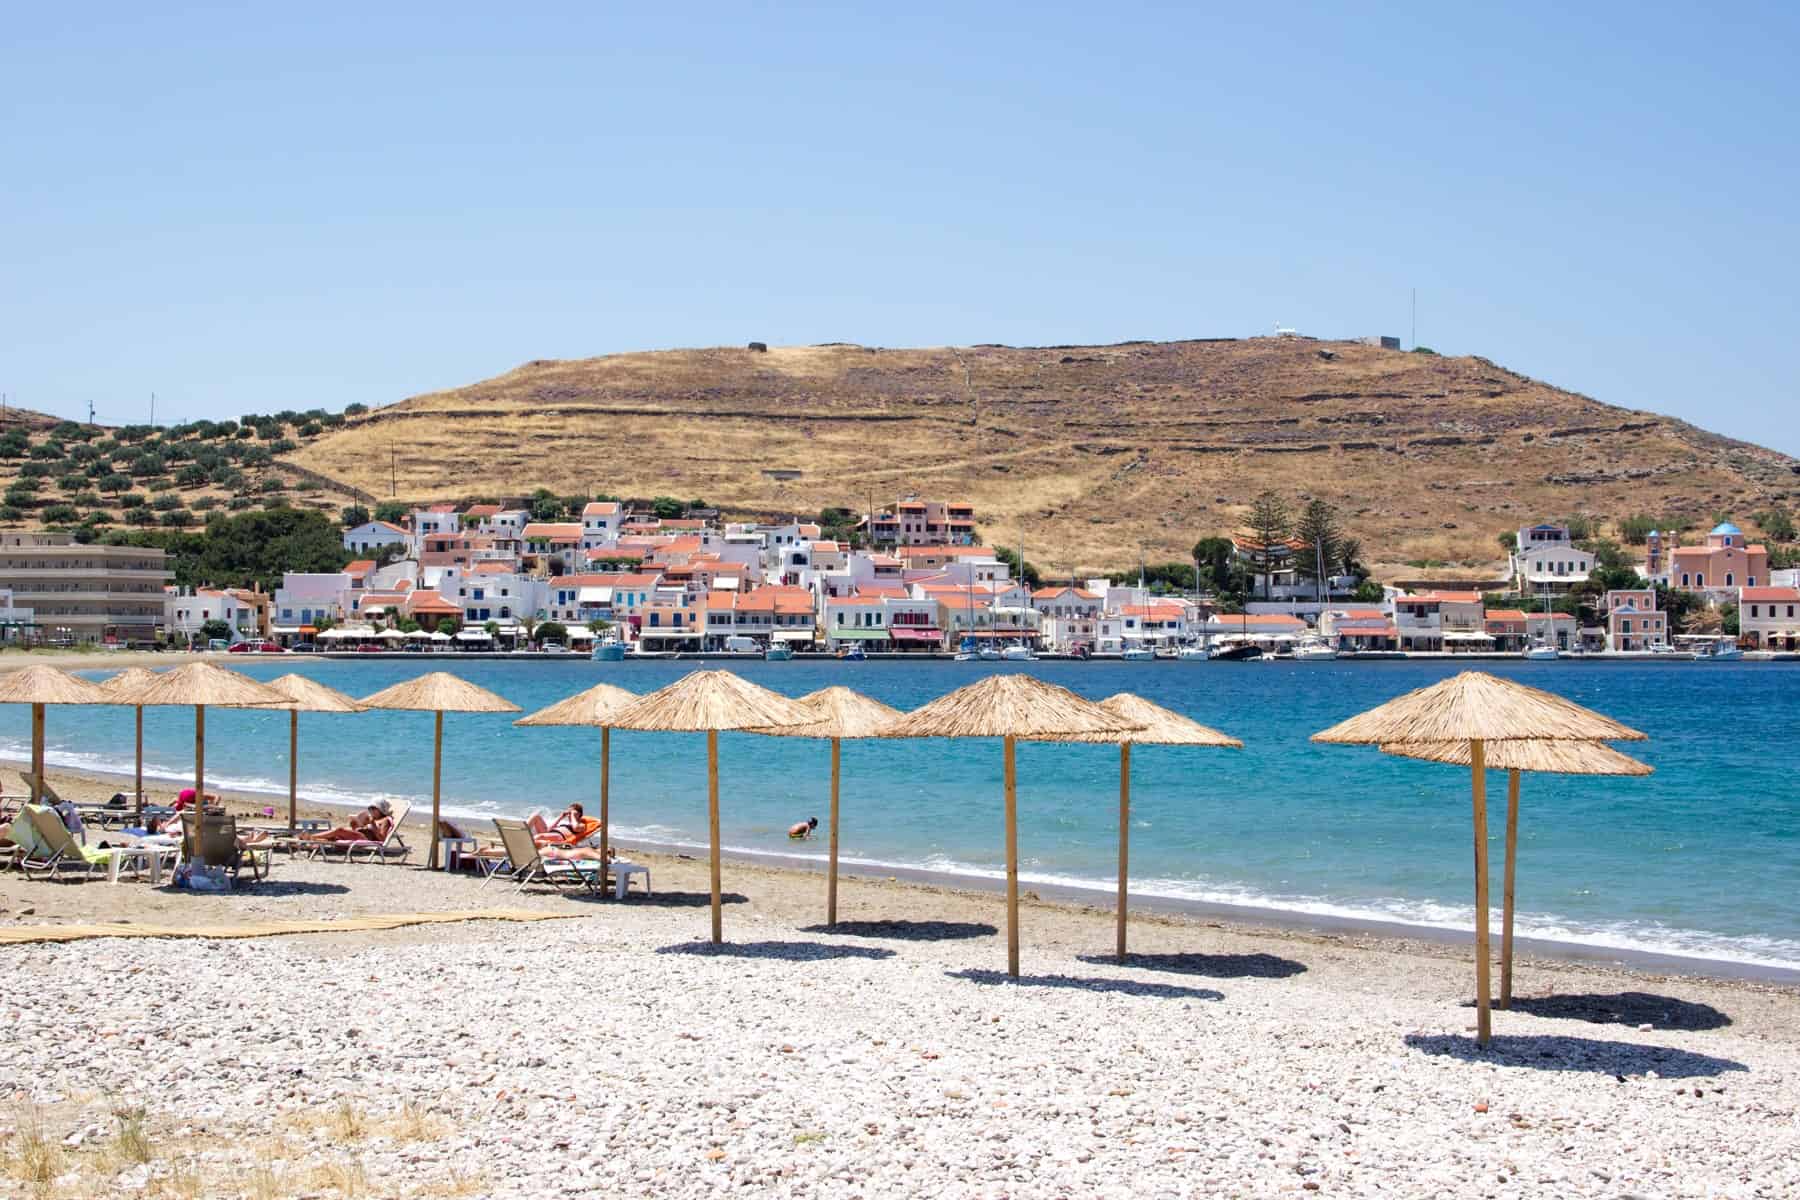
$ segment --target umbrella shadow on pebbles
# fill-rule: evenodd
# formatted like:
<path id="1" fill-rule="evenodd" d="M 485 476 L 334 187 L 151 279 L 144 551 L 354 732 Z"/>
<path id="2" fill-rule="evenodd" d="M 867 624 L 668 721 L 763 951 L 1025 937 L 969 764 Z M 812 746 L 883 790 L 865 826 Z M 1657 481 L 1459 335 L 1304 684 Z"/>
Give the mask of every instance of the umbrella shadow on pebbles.
<path id="1" fill-rule="evenodd" d="M 1624 1077 L 1654 1071 L 1661 1078 L 1714 1077 L 1732 1072 L 1748 1071 L 1747 1065 L 1731 1060 L 1667 1047 L 1552 1035 L 1496 1035 L 1487 1049 L 1479 1048 L 1474 1039 L 1466 1036 L 1411 1034 L 1403 1039 L 1406 1045 L 1428 1055 L 1537 1070 L 1567 1072 L 1589 1072 Z"/>
<path id="2" fill-rule="evenodd" d="M 1164 999 L 1219 1001 L 1224 999 L 1223 993 L 1210 988 L 1197 988 L 1136 980 L 1102 977 L 1079 977 L 1060 975 L 1028 975 L 1015 977 L 1006 972 L 980 969 L 964 969 L 945 973 L 952 977 L 983 985 L 1009 984 L 1018 986 L 1059 988 L 1098 993 L 1108 993 Z"/>
<path id="3" fill-rule="evenodd" d="M 1644 992 L 1623 992 L 1610 994 L 1563 994 L 1535 997 L 1513 996 L 1509 1011 L 1545 1018 L 1580 1020 L 1596 1024 L 1612 1024 L 1634 1027 L 1647 1024 L 1658 1030 L 1701 1031 L 1725 1028 L 1734 1022 L 1728 1014 L 1708 1004 Z"/>
<path id="4" fill-rule="evenodd" d="M 816 925 L 804 927 L 799 932 L 867 938 L 880 938 L 923 942 L 959 940 L 995 936 L 1000 932 L 996 926 L 986 923 L 931 920 L 893 920 L 844 921 L 833 925 Z"/>
<path id="5" fill-rule="evenodd" d="M 666 892 L 660 891 L 653 894 L 631 893 L 625 903 L 631 907 L 697 908 L 711 907 L 711 895 L 706 892 Z M 723 905 L 748 903 L 748 897 L 740 893 L 722 893 L 719 901 Z"/>
<path id="6" fill-rule="evenodd" d="M 1170 953 L 1130 953 L 1122 963 L 1113 955 L 1077 955 L 1079 961 L 1096 965 L 1133 967 L 1142 969 L 1215 978 L 1288 978 L 1308 971 L 1305 963 L 1265 953 L 1234 954 Z"/>
<path id="7" fill-rule="evenodd" d="M 893 957 L 895 952 L 886 948 L 816 942 L 786 941 L 769 941 L 734 943 L 713 943 L 709 941 L 696 941 L 660 947 L 655 952 L 661 954 L 678 954 L 700 957 L 765 959 L 783 961 L 822 961 L 832 959 L 883 959 Z"/>
<path id="8" fill-rule="evenodd" d="M 259 901 L 290 897 L 313 896 L 337 896 L 351 893 L 353 888 L 345 884 L 270 877 L 254 883 L 240 882 L 229 891 L 216 894 L 229 901 L 234 898 L 250 901 Z M 170 885 L 161 890 L 172 893 L 180 891 Z"/>

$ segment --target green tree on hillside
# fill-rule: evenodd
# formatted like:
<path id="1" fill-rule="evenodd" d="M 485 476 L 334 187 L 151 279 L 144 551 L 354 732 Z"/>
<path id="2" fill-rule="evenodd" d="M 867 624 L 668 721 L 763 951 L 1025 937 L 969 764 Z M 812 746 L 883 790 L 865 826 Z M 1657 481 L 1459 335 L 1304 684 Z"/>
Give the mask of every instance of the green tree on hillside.
<path id="1" fill-rule="evenodd" d="M 394 500 L 378 503 L 374 510 L 373 519 L 393 524 L 398 524 L 404 520 L 408 514 L 408 508 L 404 503 Z"/>
<path id="2" fill-rule="evenodd" d="M 1766 538 L 1772 542 L 1788 543 L 1796 540 L 1796 524 L 1788 513 L 1779 509 L 1771 509 L 1755 514 L 1754 520 Z"/>
<path id="3" fill-rule="evenodd" d="M 1287 501 L 1275 491 L 1265 491 L 1254 500 L 1246 519 L 1250 540 L 1254 545 L 1250 551 L 1253 573 L 1262 575 L 1264 600 L 1268 599 L 1270 575 L 1275 564 L 1285 560 L 1290 552 L 1286 544 L 1293 531 L 1293 516 Z"/>
<path id="4" fill-rule="evenodd" d="M 347 528 L 354 528 L 370 522 L 370 509 L 360 504 L 352 504 L 342 509 L 341 522 Z"/>
<path id="5" fill-rule="evenodd" d="M 1324 599 L 1325 580 L 1320 577 L 1320 568 L 1328 576 L 1338 561 L 1342 534 L 1335 507 L 1316 497 L 1305 506 L 1295 526 L 1295 538 L 1307 544 L 1308 550 L 1297 552 L 1294 560 L 1297 574 L 1314 582 L 1314 600 Z"/>

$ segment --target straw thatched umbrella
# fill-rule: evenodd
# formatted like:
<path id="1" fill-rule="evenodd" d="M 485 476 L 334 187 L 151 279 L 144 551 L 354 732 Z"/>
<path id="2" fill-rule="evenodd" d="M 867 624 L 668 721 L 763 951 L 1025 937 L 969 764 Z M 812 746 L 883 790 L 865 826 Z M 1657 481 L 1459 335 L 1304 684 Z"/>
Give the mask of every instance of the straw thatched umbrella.
<path id="1" fill-rule="evenodd" d="M 1597 742 L 1502 741 L 1487 747 L 1486 767 L 1508 771 L 1508 802 L 1503 891 L 1503 921 L 1499 1009 L 1510 1008 L 1512 985 L 1515 878 L 1520 772 L 1529 771 L 1543 773 L 1642 777 L 1653 773 L 1650 766 Z M 1469 766 L 1471 749 L 1467 742 L 1445 742 L 1439 743 L 1387 744 L 1380 747 L 1387 754 L 1452 765 Z"/>
<path id="2" fill-rule="evenodd" d="M 576 695 L 515 721 L 514 726 L 576 726 L 599 727 L 601 734 L 600 808 L 600 850 L 602 864 L 607 861 L 609 834 L 609 772 L 611 717 L 614 712 L 637 699 L 637 695 L 615 685 L 600 683 Z"/>
<path id="3" fill-rule="evenodd" d="M 98 686 L 110 693 L 130 693 L 155 678 L 156 673 L 142 667 L 131 667 L 117 673 L 102 681 Z M 141 826 L 145 797 L 143 782 L 143 706 L 133 705 L 135 716 L 136 816 Z"/>
<path id="4" fill-rule="evenodd" d="M 44 665 L 31 665 L 0 675 L 0 703 L 30 704 L 32 711 L 32 777 L 30 783 L 30 801 L 34 806 L 41 802 L 44 777 L 45 706 L 52 704 L 106 704 L 111 702 L 107 694 L 96 685 L 60 670 Z"/>
<path id="5" fill-rule="evenodd" d="M 507 713 L 520 711 L 518 706 L 451 673 L 439 671 L 393 685 L 361 700 L 363 708 L 434 712 L 435 716 L 434 737 L 432 825 L 428 869 L 436 869 L 439 863 L 441 796 L 441 758 L 444 712 L 480 713 Z"/>
<path id="6" fill-rule="evenodd" d="M 1120 749 L 1119 855 L 1116 924 L 1116 956 L 1122 962 L 1127 956 L 1127 895 L 1131 749 L 1133 745 L 1175 745 L 1242 748 L 1241 741 L 1130 693 L 1119 693 L 1100 702 L 1101 706 L 1120 718 L 1141 726 L 1138 730 L 1113 734 L 1082 734 L 1037 738 L 1031 740 L 1097 744 L 1118 744 Z"/>
<path id="7" fill-rule="evenodd" d="M 137 707 L 190 706 L 195 709 L 195 814 L 198 821 L 205 794 L 205 715 L 207 707 L 239 707 L 256 708 L 277 707 L 287 702 L 285 695 L 234 671 L 203 661 L 190 663 L 166 672 L 154 672 L 134 686 L 122 684 L 108 693 L 102 703 Z"/>
<path id="8" fill-rule="evenodd" d="M 364 711 L 363 706 L 351 697 L 302 675 L 290 673 L 270 681 L 268 686 L 290 698 L 286 706 L 290 716 L 290 751 L 288 832 L 294 834 L 297 824 L 297 773 L 298 717 L 302 711 L 320 713 L 356 713 Z"/>
<path id="9" fill-rule="evenodd" d="M 1463 672 L 1436 684 L 1415 690 L 1312 736 L 1315 742 L 1348 744 L 1411 745 L 1423 742 L 1462 742 L 1468 745 L 1472 784 L 1475 896 L 1476 994 L 1479 1044 L 1486 1046 L 1491 1040 L 1487 836 L 1485 778 L 1486 755 L 1489 744 L 1507 741 L 1580 741 L 1643 740 L 1646 735 L 1553 694 L 1480 672 Z"/>
<path id="10" fill-rule="evenodd" d="M 816 713 L 818 720 L 808 724 L 755 731 L 773 735 L 831 740 L 831 788 L 830 793 L 827 910 L 827 925 L 836 925 L 839 836 L 839 789 L 841 740 L 879 737 L 887 726 L 902 715 L 899 710 L 842 686 L 831 686 L 801 697 L 798 702 Z"/>
<path id="11" fill-rule="evenodd" d="M 1004 812 L 1007 871 L 1008 970 L 1016 978 L 1019 974 L 1018 896 L 1015 743 L 1018 738 L 1032 739 L 1079 734 L 1117 734 L 1141 728 L 1140 722 L 1124 718 L 1068 690 L 1024 674 L 993 675 L 941 697 L 900 718 L 881 732 L 888 737 L 999 737 L 1003 739 Z"/>
<path id="12" fill-rule="evenodd" d="M 749 682 L 726 670 L 696 670 L 674 683 L 638 699 L 612 714 L 613 728 L 657 732 L 703 732 L 707 733 L 712 942 L 722 943 L 717 737 L 719 731 L 752 730 L 805 724 L 817 720 L 817 713 L 793 700 Z"/>

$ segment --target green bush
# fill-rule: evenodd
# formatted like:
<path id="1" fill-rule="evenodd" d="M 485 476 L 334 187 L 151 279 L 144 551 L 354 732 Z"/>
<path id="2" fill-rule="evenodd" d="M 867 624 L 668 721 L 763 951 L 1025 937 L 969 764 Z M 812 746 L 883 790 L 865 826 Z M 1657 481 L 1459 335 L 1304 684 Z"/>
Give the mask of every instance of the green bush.
<path id="1" fill-rule="evenodd" d="M 175 528 L 181 528 L 194 523 L 193 514 L 184 508 L 177 508 L 163 513 L 161 517 L 161 524 L 166 527 Z"/>
<path id="2" fill-rule="evenodd" d="M 0 506 L 0 522 L 11 523 L 19 522 L 23 516 L 22 509 L 9 503 Z"/>
<path id="3" fill-rule="evenodd" d="M 140 493 L 126 493 L 118 496 L 118 502 L 123 508 L 130 509 L 141 507 L 147 504 L 147 497 Z"/>
<path id="4" fill-rule="evenodd" d="M 367 405 L 359 402 L 346 405 L 343 411 L 345 416 L 358 416 L 367 413 L 369 410 Z"/>
<path id="5" fill-rule="evenodd" d="M 159 495 L 152 503 L 152 507 L 159 512 L 171 511 L 182 506 L 181 500 L 172 494 Z"/>
<path id="6" fill-rule="evenodd" d="M 253 505 L 254 501 L 248 497 L 240 496 L 234 496 L 227 503 L 227 508 L 232 511 L 238 511 L 249 508 Z"/>
<path id="7" fill-rule="evenodd" d="M 48 524 L 67 524 L 76 522 L 79 518 L 79 511 L 72 505 L 63 503 L 46 506 L 40 514 L 43 521 Z"/>

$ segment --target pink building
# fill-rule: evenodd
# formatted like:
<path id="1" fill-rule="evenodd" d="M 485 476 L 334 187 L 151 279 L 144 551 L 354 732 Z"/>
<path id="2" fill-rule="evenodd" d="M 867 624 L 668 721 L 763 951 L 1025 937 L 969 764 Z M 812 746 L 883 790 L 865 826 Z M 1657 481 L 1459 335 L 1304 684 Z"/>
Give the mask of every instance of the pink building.
<path id="1" fill-rule="evenodd" d="M 1671 585 L 1687 590 L 1725 592 L 1747 587 L 1752 588 L 1768 583 L 1767 551 L 1763 545 L 1748 544 L 1744 535 L 1734 524 L 1727 522 L 1719 525 L 1708 534 L 1704 546 L 1675 548 L 1669 552 Z"/>

